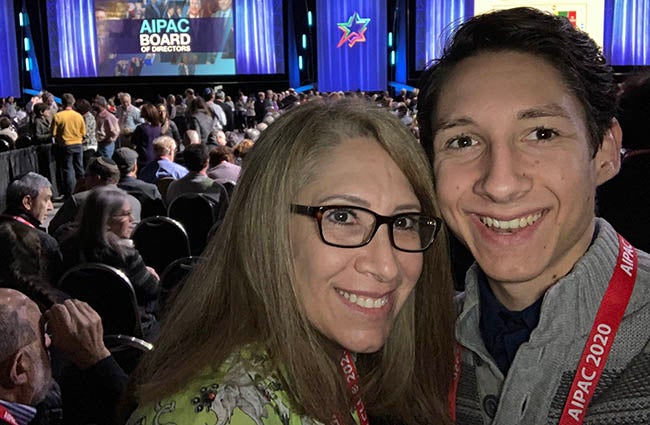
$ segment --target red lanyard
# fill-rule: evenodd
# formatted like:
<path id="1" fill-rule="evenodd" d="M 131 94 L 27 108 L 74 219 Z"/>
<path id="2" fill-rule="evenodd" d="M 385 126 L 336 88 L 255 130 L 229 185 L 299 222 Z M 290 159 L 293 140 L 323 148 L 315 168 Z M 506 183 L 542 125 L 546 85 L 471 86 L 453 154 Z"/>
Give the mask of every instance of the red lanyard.
<path id="1" fill-rule="evenodd" d="M 11 413 L 9 413 L 7 409 L 2 405 L 0 405 L 0 418 L 11 425 L 19 425 Z"/>
<path id="2" fill-rule="evenodd" d="M 618 235 L 619 243 L 619 254 L 617 264 L 611 280 L 597 313 L 595 321 L 582 354 L 571 389 L 560 420 L 558 425 L 577 425 L 583 423 L 584 417 L 598 382 L 602 374 L 616 334 L 631 296 L 635 284 L 637 269 L 637 251 L 622 236 Z"/>
<path id="3" fill-rule="evenodd" d="M 31 223 L 25 219 L 19 216 L 7 215 L 3 214 L 2 216 L 8 218 L 9 218 L 22 223 L 32 228 L 35 228 L 35 226 Z"/>
<path id="4" fill-rule="evenodd" d="M 359 394 L 360 388 L 358 384 L 358 373 L 353 359 L 349 351 L 345 350 L 342 358 L 340 362 L 340 367 L 346 381 L 348 392 L 355 406 L 360 425 L 370 425 L 369 419 L 363 402 Z M 331 424 L 332 425 L 341 425 L 343 422 L 339 414 L 335 414 Z"/>
<path id="5" fill-rule="evenodd" d="M 583 423 L 585 414 L 603 371 L 617 332 L 635 285 L 638 259 L 636 249 L 618 234 L 619 246 L 619 254 L 614 272 L 600 305 L 589 336 L 581 357 L 568 398 L 558 425 L 579 425 Z M 461 362 L 461 348 L 458 344 L 455 358 L 453 380 L 449 395 L 450 413 L 453 422 L 456 418 L 456 393 L 460 378 Z"/>

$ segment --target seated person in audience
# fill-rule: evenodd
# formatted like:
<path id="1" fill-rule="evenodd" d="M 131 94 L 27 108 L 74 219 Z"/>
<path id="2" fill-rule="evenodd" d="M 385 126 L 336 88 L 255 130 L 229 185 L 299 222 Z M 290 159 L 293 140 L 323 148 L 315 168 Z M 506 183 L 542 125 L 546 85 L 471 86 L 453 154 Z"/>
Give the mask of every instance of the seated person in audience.
<path id="1" fill-rule="evenodd" d="M 64 267 L 68 269 L 76 265 L 91 262 L 103 263 L 123 271 L 130 281 L 136 294 L 145 339 L 152 340 L 157 333 L 157 323 L 155 315 L 156 303 L 159 291 L 158 276 L 155 270 L 145 265 L 143 260 L 130 239 L 133 227 L 132 207 L 126 192 L 113 186 L 93 188 L 86 198 L 76 222 L 76 230 L 61 242 L 64 263 Z"/>
<path id="2" fill-rule="evenodd" d="M 11 221 L 35 229 L 40 241 L 40 250 L 47 263 L 47 276 L 51 282 L 56 282 L 60 276 L 62 269 L 61 255 L 58 242 L 46 232 L 43 226 L 49 212 L 53 210 L 51 184 L 48 179 L 39 174 L 32 172 L 28 172 L 12 181 L 7 188 L 6 195 L 6 209 L 0 216 L 0 222 Z M 24 233 L 16 228 L 18 232 Z"/>
<path id="3" fill-rule="evenodd" d="M 179 152 L 175 156 L 174 161 L 179 164 L 185 166 L 183 154 L 186 147 L 192 144 L 200 144 L 201 142 L 200 136 L 196 130 L 187 130 L 184 134 L 182 140 L 182 145 Z"/>
<path id="4" fill-rule="evenodd" d="M 43 400 L 53 384 L 49 352 L 50 346 L 56 347 L 63 355 L 81 370 L 87 392 L 96 396 L 97 403 L 84 406 L 74 406 L 75 409 L 82 408 L 104 419 L 110 418 L 126 385 L 128 378 L 114 360 L 102 341 L 103 332 L 101 320 L 95 311 L 86 304 L 77 300 L 70 300 L 55 305 L 43 315 L 36 304 L 21 292 L 11 289 L 0 288 L 0 377 L 0 424 L 26 425 L 37 416 L 36 405 Z M 67 405 L 64 395 L 63 413 L 65 418 Z M 47 322 L 47 334 L 44 326 Z"/>
<path id="5" fill-rule="evenodd" d="M 176 143 L 173 138 L 166 136 L 160 136 L 153 141 L 153 148 L 156 159 L 148 164 L 141 170 L 139 170 L 138 178 L 149 183 L 155 184 L 157 180 L 163 177 L 171 177 L 175 179 L 179 179 L 187 174 L 188 170 L 184 167 L 174 162 L 173 163 L 176 152 Z"/>
<path id="6" fill-rule="evenodd" d="M 8 137 L 11 141 L 11 146 L 13 147 L 18 137 L 18 133 L 16 131 L 13 126 L 10 118 L 4 116 L 0 118 L 0 134 Z"/>
<path id="7" fill-rule="evenodd" d="M 162 197 L 156 185 L 148 183 L 136 178 L 138 153 L 134 150 L 130 148 L 117 148 L 113 155 L 113 159 L 120 171 L 120 179 L 117 186 L 136 198 L 140 201 L 142 209 L 141 214 L 142 218 L 149 217 L 155 215 L 165 215 L 165 209 Z"/>
<path id="8" fill-rule="evenodd" d="M 189 171 L 187 175 L 179 179 L 173 181 L 169 186 L 166 195 L 166 200 L 167 204 L 171 204 L 175 198 L 186 193 L 203 193 L 223 204 L 222 208 L 226 208 L 228 197 L 225 188 L 219 183 L 207 176 L 208 160 L 208 147 L 202 144 L 194 144 L 187 147 L 184 152 L 186 166 Z"/>
<path id="9" fill-rule="evenodd" d="M 230 182 L 236 183 L 242 168 L 238 165 L 234 164 L 234 156 L 230 148 L 226 146 L 219 146 L 209 151 L 209 167 L 207 171 L 207 175 L 219 183 Z"/>
<path id="10" fill-rule="evenodd" d="M 49 308 L 53 303 L 61 302 L 69 297 L 54 287 L 58 278 L 50 270 L 50 261 L 42 247 L 40 231 L 13 220 L 0 222 L 0 252 L 2 252 L 2 261 L 0 261 L 0 287 L 15 289 L 27 295 L 44 309 Z M 56 242 L 56 248 L 57 274 L 62 269 L 61 256 Z"/>
<path id="11" fill-rule="evenodd" d="M 439 227 L 429 164 L 419 144 L 393 115 L 362 102 L 326 104 L 314 101 L 293 109 L 270 126 L 261 137 L 238 184 L 238 195 L 205 253 L 207 260 L 196 267 L 173 303 L 155 350 L 145 355 L 136 374 L 138 408 L 127 424 L 306 424 L 356 424 L 368 414 L 389 414 L 394 422 L 406 424 L 449 424 L 447 396 L 453 365 L 453 292 L 445 237 L 434 241 Z"/>
<path id="12" fill-rule="evenodd" d="M 251 139 L 245 139 L 240 143 L 233 149 L 233 153 L 235 156 L 235 164 L 241 166 L 245 157 L 247 153 L 253 149 L 254 143 Z"/>
<path id="13" fill-rule="evenodd" d="M 48 229 L 50 234 L 55 236 L 59 240 L 65 237 L 65 233 L 74 228 L 74 222 L 83 204 L 90 194 L 93 188 L 103 186 L 116 187 L 120 177 L 120 172 L 115 162 L 111 159 L 99 156 L 91 159 L 86 169 L 83 185 L 84 190 L 73 195 L 67 199 L 51 221 Z M 141 206 L 139 201 L 131 195 L 127 195 L 131 207 L 132 215 L 135 224 L 139 223 L 141 216 Z"/>
<path id="14" fill-rule="evenodd" d="M 220 130 L 216 132 L 216 146 L 225 146 L 227 145 L 227 141 L 226 134 L 221 130 Z M 214 144 L 210 146 L 212 147 L 215 145 Z"/>

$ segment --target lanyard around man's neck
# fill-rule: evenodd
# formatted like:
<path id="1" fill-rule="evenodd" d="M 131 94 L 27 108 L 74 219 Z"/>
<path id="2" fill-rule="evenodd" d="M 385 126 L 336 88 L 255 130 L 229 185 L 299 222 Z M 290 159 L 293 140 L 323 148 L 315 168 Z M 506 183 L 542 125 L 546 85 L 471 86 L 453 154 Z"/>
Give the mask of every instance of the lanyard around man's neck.
<path id="1" fill-rule="evenodd" d="M 638 256 L 635 248 L 618 234 L 619 252 L 615 268 L 598 310 L 590 333 L 584 349 L 560 420 L 558 425 L 579 425 L 583 423 L 586 412 L 603 371 L 617 332 L 630 299 L 635 283 L 638 264 Z M 455 356 L 453 378 L 449 396 L 450 410 L 450 416 L 454 422 L 456 418 L 456 395 L 461 373 L 461 346 L 457 343 Z"/>

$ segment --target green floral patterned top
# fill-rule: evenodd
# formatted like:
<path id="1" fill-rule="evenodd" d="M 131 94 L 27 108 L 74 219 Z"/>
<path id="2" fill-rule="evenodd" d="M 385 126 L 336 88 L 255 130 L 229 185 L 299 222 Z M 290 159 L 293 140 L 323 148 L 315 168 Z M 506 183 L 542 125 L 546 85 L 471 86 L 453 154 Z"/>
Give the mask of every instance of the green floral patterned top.
<path id="1" fill-rule="evenodd" d="M 264 376 L 265 365 L 269 360 L 266 354 L 245 348 L 234 354 L 217 369 L 209 368 L 190 382 L 186 388 L 172 396 L 153 405 L 138 408 L 131 416 L 126 425 L 306 425 L 323 425 L 313 419 L 296 414 L 291 407 L 288 396 L 283 388 L 277 372 Z M 354 420 L 358 423 L 355 413 Z"/>

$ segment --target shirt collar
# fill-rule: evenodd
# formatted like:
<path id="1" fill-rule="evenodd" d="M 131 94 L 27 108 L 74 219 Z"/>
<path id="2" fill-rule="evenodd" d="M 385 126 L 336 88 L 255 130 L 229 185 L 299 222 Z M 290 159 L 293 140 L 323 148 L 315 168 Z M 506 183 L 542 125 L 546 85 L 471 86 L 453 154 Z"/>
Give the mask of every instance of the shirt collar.
<path id="1" fill-rule="evenodd" d="M 0 404 L 6 408 L 8 412 L 12 415 L 19 425 L 27 425 L 35 417 L 37 412 L 36 408 L 27 405 L 0 400 Z"/>
<path id="2" fill-rule="evenodd" d="M 498 330 L 508 326 L 512 321 L 522 322 L 530 332 L 538 325 L 543 297 L 541 297 L 532 304 L 521 311 L 511 311 L 501 304 L 494 294 L 490 286 L 484 273 L 481 271 L 478 278 L 479 296 L 481 308 L 481 322 L 485 323 L 491 329 Z"/>

